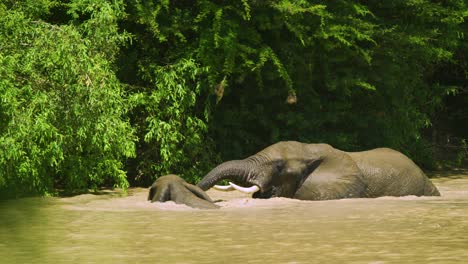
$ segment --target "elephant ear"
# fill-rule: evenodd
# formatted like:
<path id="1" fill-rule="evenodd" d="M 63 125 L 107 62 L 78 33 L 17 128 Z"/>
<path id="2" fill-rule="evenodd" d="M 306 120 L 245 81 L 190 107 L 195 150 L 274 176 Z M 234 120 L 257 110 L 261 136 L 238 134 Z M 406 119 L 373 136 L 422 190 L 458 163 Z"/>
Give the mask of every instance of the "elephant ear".
<path id="1" fill-rule="evenodd" d="M 184 186 L 191 192 L 196 196 L 201 199 L 206 200 L 210 202 L 213 202 L 211 198 L 199 187 L 188 183 L 186 182 L 184 182 Z"/>
<path id="2" fill-rule="evenodd" d="M 154 184 L 150 187 L 149 193 L 147 199 L 149 201 L 151 201 L 153 198 L 155 194 L 156 190 L 157 189 L 153 186 Z"/>
<path id="3" fill-rule="evenodd" d="M 363 180 L 361 171 L 352 158 L 347 153 L 333 148 L 326 156 L 314 171 L 309 174 L 295 194 L 294 198 L 305 200 L 325 200 L 362 197 L 366 189 L 366 185 Z"/>
<path id="4" fill-rule="evenodd" d="M 184 195 L 179 195 L 176 197 L 172 197 L 172 200 L 176 203 L 180 204 L 184 204 L 188 206 L 193 208 L 204 209 L 216 209 L 220 208 L 212 200 L 202 189 L 197 186 L 192 185 L 188 183 L 184 182 L 183 186 L 184 190 L 179 192 Z"/>
<path id="5" fill-rule="evenodd" d="M 151 202 L 163 202 L 171 200 L 171 185 L 169 184 L 161 184 L 161 185 L 156 182 L 156 183 L 151 186 L 150 191 L 148 196 L 148 200 L 151 200 Z"/>

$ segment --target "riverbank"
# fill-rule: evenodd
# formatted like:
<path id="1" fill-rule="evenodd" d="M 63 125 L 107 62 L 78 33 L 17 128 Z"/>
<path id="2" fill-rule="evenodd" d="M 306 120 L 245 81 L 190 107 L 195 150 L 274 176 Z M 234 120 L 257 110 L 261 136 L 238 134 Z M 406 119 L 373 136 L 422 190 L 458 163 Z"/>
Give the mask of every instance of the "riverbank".
<path id="1" fill-rule="evenodd" d="M 431 178 L 450 177 L 468 177 L 468 168 L 450 168 L 452 169 L 442 170 L 437 170 L 425 172 L 427 176 Z"/>

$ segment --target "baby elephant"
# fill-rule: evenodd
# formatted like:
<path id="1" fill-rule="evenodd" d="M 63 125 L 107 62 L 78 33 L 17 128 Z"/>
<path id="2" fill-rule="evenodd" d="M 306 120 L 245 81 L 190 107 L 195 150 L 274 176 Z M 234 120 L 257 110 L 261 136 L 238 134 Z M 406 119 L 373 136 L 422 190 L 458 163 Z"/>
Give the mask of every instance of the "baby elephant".
<path id="1" fill-rule="evenodd" d="M 219 208 L 204 191 L 197 186 L 188 183 L 181 178 L 176 175 L 171 174 L 160 177 L 154 182 L 150 188 L 148 198 L 152 202 L 158 202 L 173 201 L 178 204 L 184 204 L 191 207 L 195 208 L 204 209 L 214 209 Z"/>

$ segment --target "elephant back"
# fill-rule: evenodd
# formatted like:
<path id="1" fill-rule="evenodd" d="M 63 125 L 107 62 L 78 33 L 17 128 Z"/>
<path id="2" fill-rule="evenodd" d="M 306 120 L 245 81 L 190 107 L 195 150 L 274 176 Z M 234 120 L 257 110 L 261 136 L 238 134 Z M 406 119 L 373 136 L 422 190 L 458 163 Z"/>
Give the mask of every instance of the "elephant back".
<path id="1" fill-rule="evenodd" d="M 432 195 L 439 195 L 437 189 L 419 167 L 410 159 L 402 153 L 392 149 L 386 148 L 378 148 L 372 150 L 360 152 L 350 152 L 349 154 L 361 170 L 363 178 L 367 184 L 366 197 L 394 196 L 417 195 L 415 196 Z"/>

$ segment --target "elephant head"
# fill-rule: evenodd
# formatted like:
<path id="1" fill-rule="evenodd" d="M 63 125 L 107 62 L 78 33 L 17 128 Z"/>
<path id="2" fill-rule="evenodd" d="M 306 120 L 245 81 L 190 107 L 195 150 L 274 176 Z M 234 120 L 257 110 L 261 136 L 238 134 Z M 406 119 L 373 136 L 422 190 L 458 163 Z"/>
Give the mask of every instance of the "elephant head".
<path id="1" fill-rule="evenodd" d="M 292 141 L 287 141 L 274 144 L 254 155 L 242 160 L 236 160 L 224 162 L 215 168 L 204 177 L 198 185 L 201 189 L 206 190 L 214 186 L 219 189 L 227 189 L 234 188 L 242 191 L 255 192 L 252 197 L 257 198 L 284 197 L 295 198 L 307 200 L 314 200 L 335 199 L 361 196 L 365 188 L 365 184 L 361 181 L 359 169 L 348 155 L 326 144 L 308 144 Z M 230 180 L 230 186 L 224 187 L 214 185 L 222 180 Z M 237 185 L 253 186 L 249 188 L 242 188 Z"/>
<path id="2" fill-rule="evenodd" d="M 154 182 L 150 188 L 148 198 L 152 202 L 160 202 L 173 201 L 178 204 L 184 204 L 194 208 L 205 209 L 214 209 L 219 208 L 211 199 L 206 193 L 197 186 L 192 185 L 188 183 L 181 178 L 176 175 L 170 174 L 172 175 L 168 175 L 160 177 Z"/>

